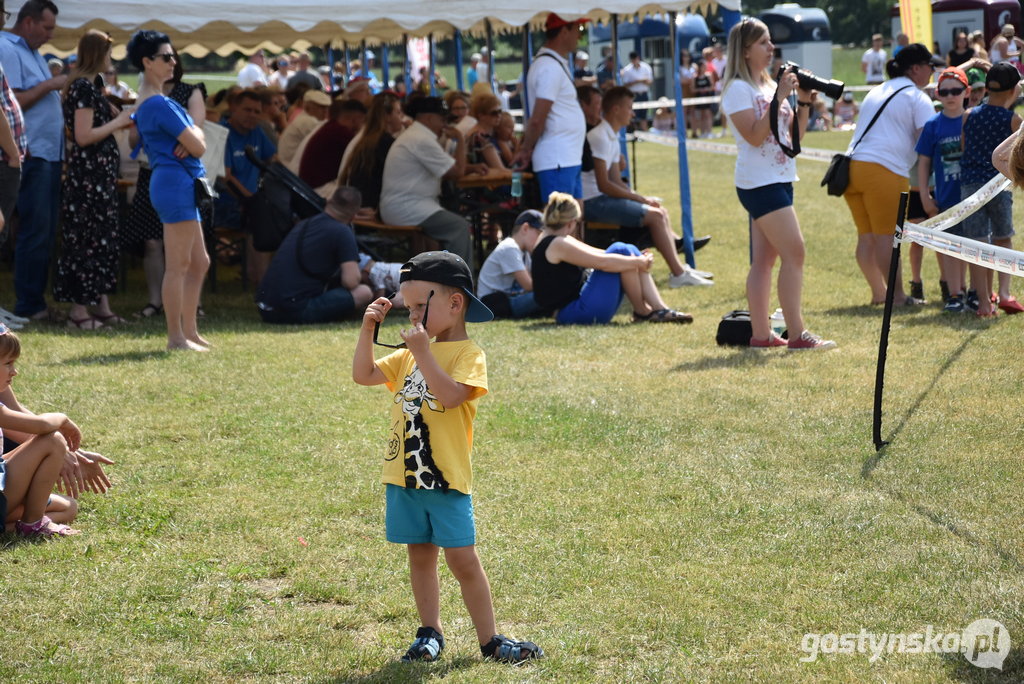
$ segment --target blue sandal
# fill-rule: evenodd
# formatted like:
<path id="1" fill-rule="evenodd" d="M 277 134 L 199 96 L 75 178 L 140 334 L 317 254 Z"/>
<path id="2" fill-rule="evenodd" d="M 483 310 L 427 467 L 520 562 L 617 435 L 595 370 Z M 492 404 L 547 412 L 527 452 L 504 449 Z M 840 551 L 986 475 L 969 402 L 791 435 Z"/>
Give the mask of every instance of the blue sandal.
<path id="1" fill-rule="evenodd" d="M 527 641 L 517 641 L 500 634 L 494 636 L 488 644 L 480 648 L 486 658 L 490 658 L 496 661 L 517 664 L 530 660 L 542 658 L 544 654 L 543 649 L 534 643 Z"/>
<path id="2" fill-rule="evenodd" d="M 438 659 L 445 646 L 444 637 L 432 627 L 421 627 L 417 630 L 415 640 L 402 658 L 403 662 L 422 661 L 430 662 Z"/>

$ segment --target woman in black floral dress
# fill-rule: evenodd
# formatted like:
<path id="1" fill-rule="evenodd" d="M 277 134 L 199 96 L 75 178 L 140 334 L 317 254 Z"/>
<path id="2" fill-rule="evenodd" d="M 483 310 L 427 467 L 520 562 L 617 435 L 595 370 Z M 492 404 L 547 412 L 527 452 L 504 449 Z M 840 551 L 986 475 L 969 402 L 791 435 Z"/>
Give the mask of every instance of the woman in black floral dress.
<path id="1" fill-rule="evenodd" d="M 67 325 L 85 330 L 94 330 L 123 320 L 110 309 L 107 294 L 115 290 L 119 257 L 117 187 L 119 152 L 113 133 L 117 130 L 131 125 L 130 112 L 116 110 L 103 96 L 100 74 L 110 66 L 111 39 L 101 31 L 89 29 L 79 42 L 77 63 L 65 87 L 63 105 L 65 120 L 71 133 L 62 202 L 62 254 L 59 260 L 53 295 L 57 301 L 72 302 Z"/>
<path id="2" fill-rule="evenodd" d="M 125 226 L 123 244 L 127 248 L 143 255 L 143 267 L 147 284 L 148 302 L 135 316 L 147 318 L 162 313 L 162 286 L 165 262 L 163 247 L 163 225 L 151 203 L 149 189 L 152 171 L 146 163 L 140 166 L 135 192 Z M 204 83 L 188 84 L 182 81 L 183 75 L 180 59 L 175 59 L 174 76 L 164 86 L 164 93 L 187 110 L 195 123 L 201 127 L 205 120 L 206 110 L 205 103 L 207 95 Z M 201 211 L 203 227 L 209 229 L 211 218 L 208 211 Z"/>

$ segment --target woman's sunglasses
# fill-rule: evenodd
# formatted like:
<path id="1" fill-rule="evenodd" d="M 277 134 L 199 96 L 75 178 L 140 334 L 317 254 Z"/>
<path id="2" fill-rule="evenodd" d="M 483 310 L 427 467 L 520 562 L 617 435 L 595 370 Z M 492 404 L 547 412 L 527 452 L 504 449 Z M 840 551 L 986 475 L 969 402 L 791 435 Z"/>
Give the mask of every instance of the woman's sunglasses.
<path id="1" fill-rule="evenodd" d="M 173 53 L 158 53 L 153 55 L 153 59 L 162 59 L 166 63 L 170 63 L 177 60 L 177 59 Z"/>
<path id="2" fill-rule="evenodd" d="M 403 342 L 396 345 L 379 342 L 378 338 L 380 325 L 380 322 L 375 322 L 373 340 L 373 344 L 384 347 L 396 349 L 404 349 L 407 345 Z M 431 290 L 424 305 L 423 318 L 422 316 L 421 325 L 426 328 L 430 300 L 434 294 L 434 290 Z"/>

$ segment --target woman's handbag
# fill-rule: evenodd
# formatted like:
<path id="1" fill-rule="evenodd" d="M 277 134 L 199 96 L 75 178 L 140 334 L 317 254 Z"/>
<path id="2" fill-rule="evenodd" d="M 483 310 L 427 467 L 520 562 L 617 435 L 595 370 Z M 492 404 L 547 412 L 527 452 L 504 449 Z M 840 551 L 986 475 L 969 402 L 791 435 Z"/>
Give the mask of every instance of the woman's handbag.
<path id="1" fill-rule="evenodd" d="M 218 195 L 209 179 L 205 177 L 194 178 L 194 197 L 197 208 L 201 211 L 209 211 L 212 207 L 213 201 Z"/>
<path id="2" fill-rule="evenodd" d="M 821 182 L 821 187 L 827 187 L 827 191 L 830 196 L 843 196 L 849 184 L 849 171 L 853 152 L 867 134 L 891 100 L 898 94 L 910 86 L 904 86 L 890 95 L 875 114 L 863 132 L 849 150 L 849 154 L 835 154 Z"/>
<path id="3" fill-rule="evenodd" d="M 716 343 L 721 346 L 749 346 L 752 335 L 752 328 L 749 311 L 743 310 L 734 310 L 724 316 L 719 324 L 716 335 Z"/>

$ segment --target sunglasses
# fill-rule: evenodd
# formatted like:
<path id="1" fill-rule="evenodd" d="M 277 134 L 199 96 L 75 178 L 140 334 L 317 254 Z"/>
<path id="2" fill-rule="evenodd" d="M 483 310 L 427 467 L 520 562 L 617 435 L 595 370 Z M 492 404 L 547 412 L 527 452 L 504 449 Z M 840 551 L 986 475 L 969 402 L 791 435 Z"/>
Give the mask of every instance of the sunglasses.
<path id="1" fill-rule="evenodd" d="M 162 59 L 166 63 L 171 63 L 177 59 L 173 53 L 158 53 L 153 55 L 153 59 Z"/>
<path id="2" fill-rule="evenodd" d="M 403 349 L 407 346 L 404 342 L 397 344 L 390 344 L 379 342 L 378 338 L 379 334 L 380 322 L 375 322 L 373 340 L 373 344 L 379 346 L 395 349 Z M 434 294 L 434 290 L 431 290 L 427 297 L 424 307 L 423 316 L 421 321 L 421 325 L 426 328 L 430 300 Z"/>
<path id="3" fill-rule="evenodd" d="M 487 113 L 491 116 L 498 116 L 501 114 L 502 110 L 501 109 L 497 109 L 489 112 Z"/>
<path id="4" fill-rule="evenodd" d="M 965 92 L 965 88 L 954 88 L 950 89 L 937 89 L 937 94 L 941 97 L 956 96 L 960 96 Z"/>

